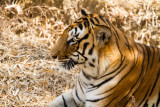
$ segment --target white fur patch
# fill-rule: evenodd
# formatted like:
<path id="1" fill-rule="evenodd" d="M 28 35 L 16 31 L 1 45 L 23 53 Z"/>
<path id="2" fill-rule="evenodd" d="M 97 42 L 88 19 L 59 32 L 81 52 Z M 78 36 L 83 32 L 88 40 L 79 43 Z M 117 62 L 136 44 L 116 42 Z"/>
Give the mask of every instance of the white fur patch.
<path id="1" fill-rule="evenodd" d="M 99 74 L 101 75 L 106 69 L 110 63 L 109 59 L 104 55 L 100 57 L 102 58 L 99 60 L 101 60 L 99 65 L 100 67 Z"/>
<path id="2" fill-rule="evenodd" d="M 82 30 L 81 29 L 77 27 L 77 31 L 75 35 L 75 29 L 73 29 L 70 31 L 69 32 L 69 36 L 67 40 L 71 40 L 69 39 L 73 38 L 73 36 L 78 34 L 79 32 L 78 38 L 82 38 L 82 36 L 84 36 L 86 31 L 85 30 L 84 26 Z M 73 35 L 70 34 L 73 32 Z"/>
<path id="3" fill-rule="evenodd" d="M 73 30 L 69 31 L 69 36 L 67 40 L 67 41 L 71 39 L 71 37 L 72 39 L 74 34 L 75 36 L 75 29 L 71 29 Z M 70 34 L 73 32 L 73 35 Z"/>

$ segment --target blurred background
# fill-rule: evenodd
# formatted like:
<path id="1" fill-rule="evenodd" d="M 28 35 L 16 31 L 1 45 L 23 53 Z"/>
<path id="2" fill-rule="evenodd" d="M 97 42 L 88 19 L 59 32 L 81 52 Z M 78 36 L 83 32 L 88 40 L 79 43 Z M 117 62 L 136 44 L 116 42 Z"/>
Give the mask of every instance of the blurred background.
<path id="1" fill-rule="evenodd" d="M 76 81 L 76 77 L 78 73 L 78 69 L 76 68 L 70 71 L 64 71 L 58 69 L 56 64 L 50 56 L 50 50 L 59 36 L 68 25 L 72 23 L 77 19 L 81 17 L 80 11 L 83 7 L 88 13 L 96 13 L 105 16 L 116 26 L 122 31 L 126 34 L 130 35 L 136 42 L 143 43 L 147 45 L 151 45 L 160 48 L 160 0 L 94 0 L 0 0 L 0 106 L 17 106 L 45 106 L 57 96 L 66 91 L 73 88 Z"/>

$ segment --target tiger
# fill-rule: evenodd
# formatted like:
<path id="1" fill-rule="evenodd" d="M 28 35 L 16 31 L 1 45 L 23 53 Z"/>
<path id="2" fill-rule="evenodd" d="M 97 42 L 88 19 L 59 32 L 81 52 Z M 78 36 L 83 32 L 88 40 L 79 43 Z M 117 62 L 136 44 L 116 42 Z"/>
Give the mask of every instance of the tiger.
<path id="1" fill-rule="evenodd" d="M 96 14 L 88 14 L 83 8 L 81 11 L 82 17 L 77 20 L 66 28 L 57 41 L 51 49 L 51 55 L 53 58 L 53 60 L 57 60 L 60 66 L 68 71 L 78 65 L 79 71 L 77 78 L 76 86 L 71 90 L 64 93 L 57 97 L 52 101 L 50 102 L 49 107 L 160 107 L 160 50 L 158 47 L 148 46 L 144 44 L 137 43 L 129 36 L 121 31 L 115 26 L 111 24 L 109 20 L 103 16 Z"/>

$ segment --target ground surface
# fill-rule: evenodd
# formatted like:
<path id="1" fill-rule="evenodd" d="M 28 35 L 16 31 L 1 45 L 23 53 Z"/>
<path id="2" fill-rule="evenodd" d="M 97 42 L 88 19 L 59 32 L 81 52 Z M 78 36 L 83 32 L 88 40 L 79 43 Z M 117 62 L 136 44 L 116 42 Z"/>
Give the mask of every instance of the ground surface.
<path id="1" fill-rule="evenodd" d="M 160 47 L 160 0 L 122 0 L 119 3 L 118 0 L 51 0 L 46 1 L 28 0 L 14 0 L 17 2 L 7 2 L 8 0 L 4 0 L 0 5 L 0 107 L 7 106 L 47 106 L 47 104 L 57 96 L 66 91 L 73 88 L 76 81 L 76 76 L 79 70 L 75 69 L 71 71 L 61 71 L 57 68 L 55 63 L 50 56 L 50 48 L 52 47 L 59 36 L 67 26 L 81 16 L 80 13 L 80 9 L 82 8 L 86 9 L 89 13 L 97 13 L 106 16 L 110 21 L 124 32 L 128 34 L 134 38 L 138 42 Z"/>

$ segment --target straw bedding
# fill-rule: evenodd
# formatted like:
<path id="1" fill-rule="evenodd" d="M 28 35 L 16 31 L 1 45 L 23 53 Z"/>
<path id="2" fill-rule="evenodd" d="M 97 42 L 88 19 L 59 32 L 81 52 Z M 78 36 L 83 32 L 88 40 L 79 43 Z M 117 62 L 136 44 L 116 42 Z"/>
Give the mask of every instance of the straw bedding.
<path id="1" fill-rule="evenodd" d="M 34 0 L 24 0 L 23 2 L 20 0 L 13 0 L 14 2 L 7 2 L 8 0 L 3 0 L 6 2 L 0 2 L 0 69 L 0 106 L 45 106 L 57 96 L 66 91 L 73 88 L 76 82 L 76 77 L 78 73 L 78 67 L 70 71 L 60 70 L 57 66 L 56 62 L 50 57 L 50 49 L 54 44 L 57 39 L 66 27 L 80 17 L 80 9 L 82 8 L 86 9 L 89 13 L 97 13 L 105 16 L 115 25 L 121 30 L 127 34 L 131 35 L 137 42 L 144 43 L 148 45 L 152 45 L 160 48 L 160 1 L 156 0 L 123 0 L 119 3 L 118 0 L 60 0 L 61 2 L 54 0 L 43 1 L 43 0 L 38 1 Z M 86 4 L 90 4 L 89 6 Z"/>

